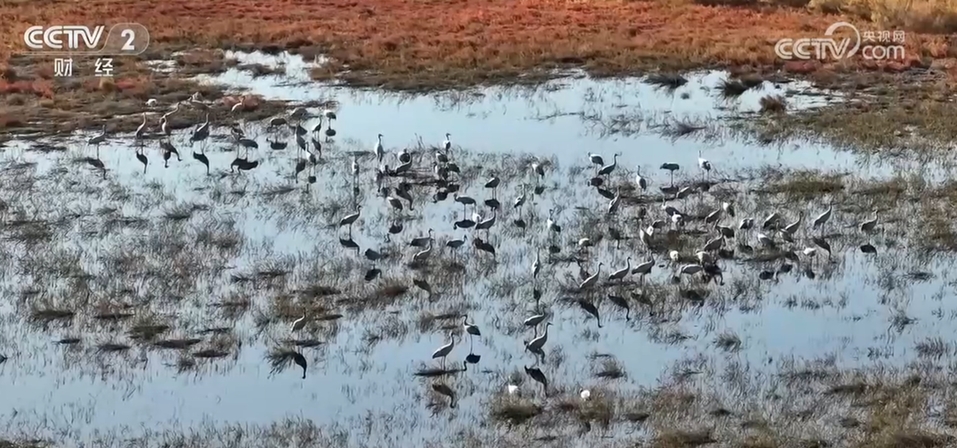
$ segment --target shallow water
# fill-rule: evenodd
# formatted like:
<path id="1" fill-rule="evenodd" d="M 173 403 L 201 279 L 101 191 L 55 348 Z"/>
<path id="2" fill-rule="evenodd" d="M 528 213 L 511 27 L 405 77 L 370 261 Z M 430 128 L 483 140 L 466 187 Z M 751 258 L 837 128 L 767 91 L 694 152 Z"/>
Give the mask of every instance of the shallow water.
<path id="1" fill-rule="evenodd" d="M 450 423 L 427 407 L 430 381 L 412 375 L 422 367 L 441 364 L 429 358 L 462 319 L 424 323 L 423 315 L 466 311 L 484 335 L 473 344 L 481 363 L 445 381 L 460 394 L 460 407 L 444 411 L 458 427 L 487 417 L 486 400 L 502 392 L 511 374 L 536 361 L 521 345 L 533 335 L 520 322 L 535 311 L 528 276 L 537 250 L 553 242 L 542 230 L 550 208 L 560 208 L 555 220 L 565 226 L 559 242 L 566 257 L 580 236 L 596 237 L 604 230 L 606 200 L 584 186 L 592 172 L 585 154 L 622 154 L 610 185 L 631 184 L 639 164 L 655 190 L 669 181 L 658 165 L 672 161 L 682 164 L 677 182 L 703 178 L 696 165 L 697 149 L 716 166 L 709 176 L 739 202 L 739 216 L 765 217 L 772 203 L 793 221 L 797 206 L 806 206 L 811 217 L 825 209 L 825 203 L 795 204 L 779 198 L 749 199 L 745 191 L 761 184 L 752 180 L 761 169 L 809 169 L 853 173 L 853 179 L 880 179 L 906 171 L 910 162 L 869 159 L 805 142 L 774 149 L 740 141 L 718 121 L 745 118 L 763 94 L 806 86 L 764 87 L 730 103 L 716 98 L 721 72 L 689 76 L 689 82 L 672 95 L 634 80 L 563 79 L 534 90 L 490 89 L 466 102 L 444 97 L 398 97 L 317 84 L 301 85 L 303 64 L 290 57 L 285 63 L 293 81 L 280 86 L 274 77 L 252 78 L 237 69 L 210 80 L 245 87 L 268 98 L 337 101 L 336 142 L 324 144 L 324 162 L 294 178 L 295 141 L 282 151 L 268 150 L 265 128 L 246 126 L 261 147 L 249 153 L 261 166 L 243 174 L 228 173 L 235 153 L 228 143 L 210 142 L 189 148 L 185 133 L 172 141 L 184 158 L 164 169 L 155 141 L 149 143 L 147 173 L 133 156 L 131 139 L 116 135 L 99 152 L 106 174 L 76 159 L 96 152 L 73 142 L 67 152 L 39 153 L 18 142 L 1 155 L 7 171 L 39 180 L 28 189 L 9 176 L 0 193 L 18 219 L 54 219 L 73 211 L 83 217 L 57 229 L 50 247 L 81 256 L 78 265 L 97 278 L 98 299 L 129 283 L 135 291 L 115 300 L 136 302 L 135 315 L 164 315 L 174 329 L 163 337 L 192 336 L 205 327 L 232 327 L 241 347 L 232 345 L 226 358 L 197 361 L 197 367 L 177 374 L 177 351 L 149 348 L 128 338 L 129 323 L 93 322 L 86 312 L 70 326 L 30 324 L 25 318 L 32 306 L 65 287 L 17 268 L 5 274 L 0 353 L 11 357 L 0 369 L 8 384 L 0 417 L 12 433 L 36 428 L 47 437 L 68 426 L 79 439 L 126 426 L 134 432 L 145 427 L 188 428 L 203 422 L 266 424 L 291 415 L 323 422 L 358 426 L 370 415 L 390 414 L 404 431 L 378 431 L 371 440 L 430 441 Z M 957 310 L 946 298 L 951 291 L 950 262 L 913 256 L 905 243 L 913 234 L 893 223 L 871 240 L 880 253 L 866 256 L 856 248 L 868 239 L 844 227 L 865 216 L 835 213 L 831 230 L 849 236 L 832 240 L 836 255 L 815 260 L 819 276 L 814 281 L 794 272 L 774 281 L 757 281 L 757 272 L 777 265 L 725 260 L 725 286 L 696 285 L 712 294 L 701 307 L 680 302 L 662 254 L 647 284 L 665 287 L 669 322 L 650 316 L 633 300 L 631 322 L 608 300 L 600 301 L 603 329 L 577 307 L 560 302 L 579 281 L 575 263 L 545 263 L 536 285 L 544 290 L 542 306 L 554 313 L 542 369 L 557 387 L 573 394 L 580 387 L 603 386 L 628 391 L 654 387 L 679 361 L 703 354 L 717 367 L 736 361 L 770 370 L 780 358 L 813 359 L 835 355 L 839 365 L 856 366 L 874 357 L 895 365 L 913 360 L 915 344 L 940 334 Z M 350 151 L 371 151 L 376 133 L 384 133 L 387 152 L 414 145 L 416 133 L 429 145 L 439 145 L 445 132 L 453 135 L 453 158 L 466 170 L 462 193 L 481 201 L 491 195 L 481 184 L 493 173 L 504 179 L 496 194 L 505 207 L 488 236 L 498 251 L 496 264 L 470 247 L 477 230 L 452 230 L 452 221 L 462 218 L 461 204 L 430 201 L 434 188 L 416 187 L 416 211 L 406 213 L 405 230 L 388 245 L 384 240 L 392 212 L 373 188 L 373 156 L 360 156 L 359 193 L 354 195 Z M 164 230 L 187 242 L 215 222 L 229 219 L 245 239 L 238 249 L 218 251 L 199 262 L 209 270 L 188 281 L 162 286 L 158 276 L 129 280 L 113 276 L 103 259 L 117 246 L 143 251 L 147 236 Z M 393 305 L 353 307 L 339 300 L 364 295 L 362 273 L 372 264 L 335 241 L 348 233 L 334 223 L 361 203 L 363 216 L 351 232 L 359 247 L 392 251 L 399 258 L 379 263 L 384 277 L 407 285 L 415 274 L 405 265 L 417 249 L 406 246 L 409 239 L 436 229 L 435 264 L 457 260 L 466 265 L 465 277 L 434 281 L 439 291 L 433 303 L 414 287 Z M 264 358 L 267 348 L 289 336 L 289 321 L 256 330 L 255 313 L 271 314 L 271 300 L 317 281 L 344 289 L 342 295 L 320 301 L 345 317 L 315 326 L 320 347 L 302 349 L 311 366 L 304 381 L 295 366 L 273 376 Z M 531 195 L 522 212 L 530 227 L 525 236 L 511 225 L 519 183 L 537 184 L 526 167 L 535 158 L 550 162 L 543 196 Z M 632 239 L 617 249 L 606 240 L 589 252 L 588 270 L 603 260 L 602 278 L 631 256 L 636 264 L 648 254 Z M 647 126 L 671 120 L 712 120 L 702 132 L 718 140 L 666 139 Z M 594 378 L 592 354 L 613 354 L 628 377 L 608 382 Z M 209 305 L 237 293 L 253 300 L 250 312 L 234 321 Z M 272 287 L 229 280 L 276 264 L 290 271 Z M 20 265 L 43 254 L 7 237 L 2 244 Z M 706 193 L 672 203 L 682 209 L 711 209 L 721 202 Z M 146 229 L 98 230 L 118 216 L 146 218 Z M 715 346 L 716 336 L 729 332 L 741 338 L 741 350 L 727 353 Z M 180 223 L 168 220 L 167 211 L 194 204 L 206 207 Z M 795 107 L 813 107 L 829 94 L 790 95 Z M 133 348 L 121 353 L 96 353 L 96 343 L 124 342 Z M 454 257 L 443 249 L 445 240 L 466 234 L 470 238 Z M 461 365 L 469 344 L 460 337 L 447 365 Z M 81 347 L 61 347 L 51 342 L 67 335 L 82 338 Z M 189 153 L 204 149 L 211 163 L 211 176 Z M 900 310 L 918 321 L 899 330 L 892 325 Z M 162 251 L 145 257 L 165 267 L 176 252 Z M 910 281 L 904 276 L 915 269 L 932 273 L 930 281 Z M 416 166 L 428 178 L 431 149 Z M 624 295 L 639 287 L 635 281 L 610 289 Z M 616 225 L 634 236 L 636 226 L 619 217 Z M 645 117 L 637 128 L 622 121 L 639 113 Z M 303 177 L 312 171 L 319 181 L 307 187 Z M 523 394 L 541 390 L 526 378 Z M 633 216 L 637 207 L 623 204 L 623 215 Z M 654 203 L 649 206 L 653 218 L 664 215 Z M 358 430 L 350 433 L 354 443 L 366 437 Z M 42 293 L 18 299 L 29 288 Z M 256 55 L 243 60 L 273 63 Z M 350 268 L 347 279 L 332 272 Z"/>

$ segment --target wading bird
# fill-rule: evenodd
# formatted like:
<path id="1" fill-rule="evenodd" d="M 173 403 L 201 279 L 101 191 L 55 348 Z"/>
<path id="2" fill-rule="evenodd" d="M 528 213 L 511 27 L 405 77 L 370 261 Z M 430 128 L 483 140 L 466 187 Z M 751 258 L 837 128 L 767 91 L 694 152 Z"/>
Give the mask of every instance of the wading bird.
<path id="1" fill-rule="evenodd" d="M 454 332 L 450 331 L 448 337 L 449 335 L 449 342 L 435 350 L 432 355 L 432 359 L 442 358 L 442 364 L 444 369 L 446 358 L 451 352 L 454 346 L 455 339 L 454 338 Z"/>

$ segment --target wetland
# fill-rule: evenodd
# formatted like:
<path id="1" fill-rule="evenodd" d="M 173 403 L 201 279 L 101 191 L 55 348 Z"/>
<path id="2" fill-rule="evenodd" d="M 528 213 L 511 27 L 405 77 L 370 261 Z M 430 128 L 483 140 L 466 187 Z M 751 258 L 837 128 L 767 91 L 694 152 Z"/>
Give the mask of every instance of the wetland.
<path id="1" fill-rule="evenodd" d="M 850 62 L 809 67 L 775 63 L 766 39 L 809 34 L 833 21 L 823 5 L 717 5 L 701 2 L 477 2 L 448 13 L 445 5 L 414 13 L 404 1 L 256 4 L 236 1 L 236 17 L 173 0 L 133 13 L 134 1 L 110 6 L 148 23 L 157 45 L 140 57 L 119 60 L 116 78 L 53 80 L 41 62 L 18 59 L 4 46 L 0 88 L 0 376 L 5 386 L 0 411 L 0 446 L 207 447 L 269 446 L 842 447 L 945 447 L 957 444 L 957 409 L 951 396 L 957 344 L 953 337 L 957 202 L 949 40 L 950 16 L 928 6 L 879 20 L 922 33 L 907 43 L 918 57 L 876 68 Z M 14 23 L 34 21 L 63 4 L 48 1 L 49 11 L 18 2 L 8 6 Z M 859 1 L 839 10 L 856 18 L 898 11 Z M 703 24 L 739 30 L 725 37 L 692 33 Z M 79 20 L 104 8 L 97 2 L 82 11 L 58 10 Z M 309 31 L 332 21 L 339 27 L 335 35 Z M 448 20 L 443 34 L 417 25 Z M 380 17 L 374 39 L 366 22 Z"/>

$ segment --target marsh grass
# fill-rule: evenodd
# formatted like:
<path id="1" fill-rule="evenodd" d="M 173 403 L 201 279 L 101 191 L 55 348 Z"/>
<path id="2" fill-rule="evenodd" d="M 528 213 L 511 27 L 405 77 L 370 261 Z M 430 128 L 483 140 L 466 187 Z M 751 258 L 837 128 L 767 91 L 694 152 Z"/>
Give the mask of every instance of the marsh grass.
<path id="1" fill-rule="evenodd" d="M 860 298 L 879 310 L 900 309 L 885 319 L 895 334 L 924 320 L 902 300 L 910 273 L 938 270 L 885 242 L 894 237 L 899 247 L 923 247 L 928 231 L 946 236 L 957 190 L 952 183 L 911 178 L 867 179 L 827 170 L 754 169 L 731 174 L 707 191 L 674 202 L 690 217 L 684 229 L 657 231 L 650 249 L 643 246 L 632 223 L 641 204 L 654 219 L 663 216 L 654 199 L 631 196 L 619 216 L 603 216 L 592 194 L 569 188 L 590 178 L 590 171 L 554 163 L 545 182 L 563 200 L 557 216 L 564 228 L 561 235 L 524 234 L 508 225 L 515 212 L 503 210 L 492 231 L 464 234 L 482 235 L 498 247 L 496 259 L 465 251 L 435 251 L 428 260 L 409 268 L 408 238 L 422 234 L 423 218 L 409 213 L 407 232 L 387 243 L 378 239 L 391 214 L 373 205 L 364 208 L 361 226 L 353 230 L 358 243 L 394 255 L 378 263 L 384 275 L 370 283 L 361 278 L 371 262 L 326 240 L 345 235 L 317 212 L 331 202 L 375 204 L 373 195 L 350 199 L 351 186 L 328 184 L 320 198 L 294 192 L 267 199 L 257 193 L 227 200 L 238 187 L 223 179 L 203 201 L 168 192 L 162 185 L 136 188 L 89 207 L 88 173 L 73 172 L 31 183 L 30 195 L 14 194 L 1 182 L 0 194 L 29 219 L 46 221 L 51 237 L 33 247 L 5 237 L 17 232 L 16 226 L 0 227 L 4 249 L 26 281 L 2 286 L 20 299 L 9 320 L 28 319 L 37 311 L 74 310 L 73 319 L 51 319 L 93 345 L 77 344 L 76 351 L 128 351 L 124 344 L 153 346 L 148 355 L 169 357 L 170 370 L 205 375 L 210 366 L 229 372 L 245 349 L 280 340 L 282 345 L 269 348 L 269 365 L 288 366 L 295 346 L 329 354 L 347 374 L 378 367 L 376 340 L 404 344 L 450 328 L 460 333 L 462 313 L 478 319 L 486 338 L 476 342 L 483 355 L 482 366 L 457 374 L 462 358 L 449 359 L 449 371 L 419 369 L 450 383 L 468 412 L 481 402 L 481 417 L 518 429 L 500 437 L 518 444 L 539 437 L 581 437 L 573 443 L 590 443 L 603 432 L 614 437 L 639 425 L 644 438 L 654 446 L 686 446 L 711 439 L 730 446 L 781 446 L 786 440 L 837 440 L 838 425 L 858 447 L 946 441 L 946 431 L 928 422 L 924 404 L 942 395 L 940 372 L 879 366 L 839 369 L 836 365 L 738 364 L 736 349 L 748 354 L 753 336 L 746 327 L 725 330 L 719 322 L 728 314 L 742 319 L 768 308 L 787 313 L 785 293 L 817 313 L 840 312 L 840 294 L 826 278 L 853 275 L 867 286 L 887 277 L 885 296 Z M 808 282 L 795 271 L 761 282 L 756 273 L 791 261 L 788 254 L 809 244 L 807 229 L 773 250 L 757 247 L 753 233 L 742 232 L 740 241 L 756 245 L 753 255 L 735 254 L 726 262 L 725 285 L 686 275 L 674 285 L 667 250 L 679 250 L 680 263 L 694 262 L 694 252 L 715 233 L 702 219 L 723 200 L 735 200 L 739 215 L 760 218 L 773 208 L 792 221 L 797 211 L 820 212 L 827 203 L 839 204 L 827 233 L 836 254 L 793 263 L 813 266 L 823 280 L 796 292 L 787 286 Z M 539 365 L 551 382 L 545 394 L 539 384 L 524 378 L 519 396 L 505 396 L 499 378 L 508 367 L 496 363 L 500 335 L 528 338 L 521 318 L 542 311 L 564 327 L 546 348 L 546 360 Z M 582 363 L 579 344 L 603 344 L 617 332 L 701 356 L 676 363 L 655 382 L 623 352 Z M 464 190 L 481 201 L 490 195 L 479 187 L 491 172 L 503 178 L 498 198 L 509 198 L 527 177 L 530 156 L 523 154 L 500 158 L 461 151 Z M 578 293 L 577 256 L 592 272 L 597 261 L 620 268 L 625 254 L 653 255 L 659 263 L 641 285 L 634 276 L 618 283 L 601 278 L 595 292 Z M 275 248 L 249 229 L 240 209 L 285 231 L 300 231 L 310 247 L 291 254 Z M 924 362 L 953 356 L 947 340 L 922 339 L 914 347 Z M 561 301 L 564 297 L 593 299 L 609 329 L 598 330 L 592 318 Z M 528 270 L 539 246 L 558 245 L 560 252 L 544 263 L 538 281 L 529 281 Z M 547 195 L 522 212 L 532 228 L 544 225 Z M 885 251 L 867 262 L 853 256 L 865 237 Z M 613 290 L 632 302 L 629 322 L 605 298 Z M 880 206 L 880 229 L 866 236 L 857 225 Z M 442 220 L 460 216 L 461 206 L 429 205 Z M 583 403 L 576 393 L 581 381 L 598 381 L 590 401 Z M 300 334 L 290 335 L 287 326 L 305 313 L 312 318 Z M 415 359 L 387 372 L 411 378 L 417 371 Z M 580 235 L 594 239 L 596 246 L 578 254 L 576 243 Z M 915 214 L 937 223 L 928 229 L 910 228 Z M 412 285 L 413 278 L 427 279 L 434 290 L 431 295 Z M 607 228 L 618 227 L 625 233 L 617 250 Z M 479 428 L 472 436 L 486 442 L 498 436 Z M 108 233 L 87 231 L 106 221 L 115 223 Z M 86 205 L 69 207 L 36 207 L 59 201 Z M 265 184 L 251 174 L 247 193 Z M 438 413 L 445 401 L 426 390 Z M 419 392 L 400 388 L 389 392 L 405 398 Z M 535 287 L 546 291 L 538 304 L 531 297 Z M 414 193 L 427 197 L 434 186 L 421 186 Z M 693 179 L 678 175 L 678 185 L 695 185 Z M 181 211 L 182 219 L 167 219 L 168 210 Z M 855 269 L 845 258 L 865 265 Z M 568 175 L 569 185 L 556 179 Z"/>

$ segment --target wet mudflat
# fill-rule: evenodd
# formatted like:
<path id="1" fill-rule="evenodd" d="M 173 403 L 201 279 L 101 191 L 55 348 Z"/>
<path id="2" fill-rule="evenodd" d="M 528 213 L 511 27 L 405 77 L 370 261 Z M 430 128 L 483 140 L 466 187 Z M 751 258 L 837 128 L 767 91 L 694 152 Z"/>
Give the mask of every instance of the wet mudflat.
<path id="1" fill-rule="evenodd" d="M 500 90 L 412 98 L 306 83 L 300 60 L 237 54 L 242 63 L 283 64 L 285 75 L 252 77 L 237 69 L 209 80 L 271 99 L 329 102 L 334 121 L 312 106 L 277 126 L 233 112 L 229 121 L 210 123 L 210 137 L 190 144 L 193 126 L 163 138 L 158 119 L 171 105 L 149 110 L 142 138 L 115 133 L 97 148 L 83 134 L 67 140 L 12 143 L 1 154 L 3 284 L 0 376 L 6 379 L 3 419 L 9 439 L 121 445 L 132 438 L 145 445 L 227 446 L 240 427 L 261 444 L 420 445 L 426 442 L 473 446 L 545 444 L 630 446 L 643 441 L 659 446 L 789 446 L 791 440 L 865 446 L 945 446 L 951 433 L 944 374 L 953 357 L 951 252 L 956 249 L 951 161 L 871 158 L 801 140 L 767 147 L 739 127 L 778 94 L 793 110 L 842 99 L 794 83 L 770 82 L 735 92 L 720 73 L 688 75 L 682 85 L 568 78 L 533 90 Z M 462 328 L 466 314 L 482 335 L 473 337 Z M 259 147 L 243 147 L 230 124 Z M 455 344 L 444 358 L 432 354 L 450 341 Z M 161 141 L 178 149 L 165 162 Z M 376 135 L 382 134 L 383 160 L 376 156 Z M 650 273 L 631 271 L 651 259 Z M 295 125 L 305 130 L 300 150 Z M 358 211 L 355 223 L 339 223 Z M 538 326 L 523 322 L 541 314 Z"/>

